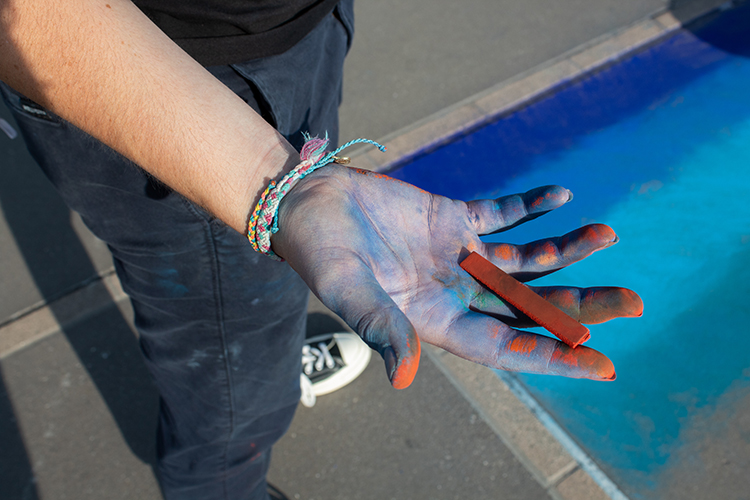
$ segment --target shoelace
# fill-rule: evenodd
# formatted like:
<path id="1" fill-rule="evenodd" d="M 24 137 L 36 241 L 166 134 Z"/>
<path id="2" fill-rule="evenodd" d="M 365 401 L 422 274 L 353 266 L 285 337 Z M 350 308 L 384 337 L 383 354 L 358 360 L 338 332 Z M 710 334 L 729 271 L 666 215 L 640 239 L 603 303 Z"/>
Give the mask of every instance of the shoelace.
<path id="1" fill-rule="evenodd" d="M 329 351 L 328 346 L 323 342 L 317 343 L 317 348 L 306 344 L 302 349 L 302 358 L 303 370 L 306 375 L 310 375 L 315 371 L 322 371 L 325 367 L 331 369 L 337 365 Z"/>

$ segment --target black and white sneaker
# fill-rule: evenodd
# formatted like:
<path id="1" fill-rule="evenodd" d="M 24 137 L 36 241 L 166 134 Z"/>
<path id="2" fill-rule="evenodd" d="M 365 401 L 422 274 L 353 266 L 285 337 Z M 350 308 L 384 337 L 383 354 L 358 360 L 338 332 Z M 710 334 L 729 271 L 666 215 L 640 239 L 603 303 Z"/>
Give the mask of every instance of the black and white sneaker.
<path id="1" fill-rule="evenodd" d="M 311 407 L 315 404 L 316 397 L 338 390 L 351 382 L 359 376 L 367 366 L 371 357 L 371 350 L 356 334 L 344 332 L 340 333 L 329 333 L 307 338 L 302 350 L 301 401 L 304 406 Z"/>

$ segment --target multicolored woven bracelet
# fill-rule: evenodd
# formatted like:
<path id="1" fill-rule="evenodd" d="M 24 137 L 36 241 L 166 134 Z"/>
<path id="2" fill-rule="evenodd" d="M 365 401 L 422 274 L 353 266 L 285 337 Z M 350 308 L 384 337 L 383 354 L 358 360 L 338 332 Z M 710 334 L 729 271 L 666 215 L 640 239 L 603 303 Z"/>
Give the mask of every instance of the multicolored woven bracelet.
<path id="1" fill-rule="evenodd" d="M 277 183 L 272 180 L 264 191 L 250 218 L 248 226 L 248 238 L 253 249 L 268 256 L 277 261 L 284 261 L 271 250 L 270 236 L 279 230 L 278 225 L 278 207 L 283 198 L 297 182 L 312 172 L 337 160 L 338 153 L 354 144 L 361 143 L 373 144 L 382 151 L 387 150 L 384 146 L 367 139 L 356 139 L 345 144 L 334 151 L 326 153 L 326 149 L 329 143 L 329 139 L 312 138 L 305 133 L 304 137 L 306 141 L 300 153 L 301 162 Z"/>

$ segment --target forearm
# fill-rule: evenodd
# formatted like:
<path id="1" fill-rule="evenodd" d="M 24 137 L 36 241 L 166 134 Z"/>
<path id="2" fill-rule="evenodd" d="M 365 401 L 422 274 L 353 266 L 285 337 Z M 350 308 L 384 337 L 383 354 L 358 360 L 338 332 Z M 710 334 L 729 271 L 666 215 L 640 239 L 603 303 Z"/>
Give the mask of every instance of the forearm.
<path id="1" fill-rule="evenodd" d="M 128 0 L 67 0 L 61 3 L 42 0 L 0 0 L 0 79 L 121 153 L 176 190 L 207 209 L 238 231 L 244 231 L 248 215 L 266 184 L 294 165 L 297 152 L 246 104 L 173 43 Z"/>

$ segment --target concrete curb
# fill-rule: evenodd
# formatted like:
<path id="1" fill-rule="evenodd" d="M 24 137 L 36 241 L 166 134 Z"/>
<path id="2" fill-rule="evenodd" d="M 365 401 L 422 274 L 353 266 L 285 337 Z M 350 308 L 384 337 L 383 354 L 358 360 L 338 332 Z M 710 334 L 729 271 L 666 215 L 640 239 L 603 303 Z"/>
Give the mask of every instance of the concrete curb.
<path id="1" fill-rule="evenodd" d="M 0 359 L 5 358 L 59 331 L 62 327 L 82 320 L 92 316 L 114 302 L 123 310 L 125 319 L 132 317 L 130 305 L 117 277 L 113 271 L 98 279 L 44 306 L 29 312 L 21 317 L 0 327 Z"/>
<path id="2" fill-rule="evenodd" d="M 425 351 L 427 355 L 463 396 L 546 491 L 554 500 L 605 500 L 611 498 L 626 498 L 604 491 L 580 465 L 580 457 L 574 457 L 548 429 L 526 403 L 522 401 L 507 383 L 499 378 L 495 372 L 485 367 L 462 359 L 434 347 L 426 346 Z"/>

